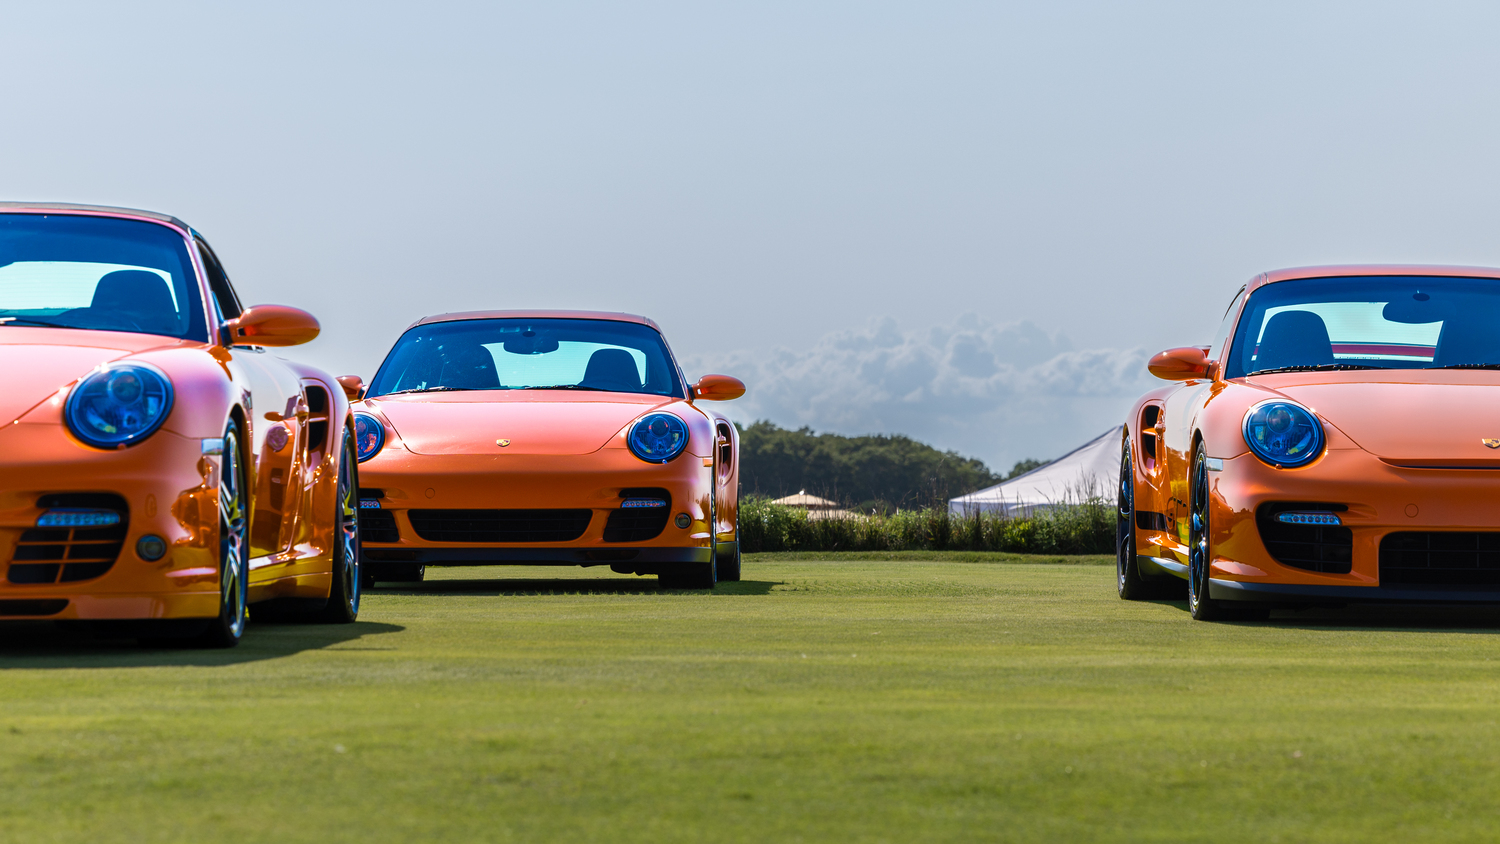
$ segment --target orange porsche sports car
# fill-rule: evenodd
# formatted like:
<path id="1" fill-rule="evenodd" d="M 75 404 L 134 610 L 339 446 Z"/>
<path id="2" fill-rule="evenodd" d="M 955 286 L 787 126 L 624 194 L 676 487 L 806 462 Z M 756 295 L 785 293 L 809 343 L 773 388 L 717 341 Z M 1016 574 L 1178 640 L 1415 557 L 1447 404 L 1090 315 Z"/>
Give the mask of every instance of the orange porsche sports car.
<path id="1" fill-rule="evenodd" d="M 708 375 L 689 387 L 657 326 L 647 318 L 622 314 L 566 311 L 494 311 L 439 315 L 416 322 L 396 342 L 355 407 L 356 440 L 363 479 L 360 507 L 367 577 L 377 580 L 420 580 L 427 565 L 533 564 L 607 566 L 620 573 L 656 574 L 665 585 L 710 589 L 717 580 L 739 580 L 740 563 L 737 516 L 738 434 L 734 424 L 702 403 L 742 396 L 745 385 L 729 376 Z"/>
<path id="2" fill-rule="evenodd" d="M 1120 472 L 1117 570 L 1119 595 L 1128 599 L 1143 598 L 1185 578 L 1192 616 L 1201 619 L 1264 615 L 1270 607 L 1371 601 L 1500 602 L 1500 511 L 1494 504 L 1500 478 L 1500 270 L 1417 266 L 1355 266 L 1284 270 L 1260 275 L 1236 293 L 1211 344 L 1163 351 L 1149 362 L 1152 374 L 1175 383 L 1149 393 L 1135 404 L 1126 423 Z"/>
<path id="3" fill-rule="evenodd" d="M 84 206 L 0 203 L 0 439 L 0 617 L 131 622 L 125 627 L 144 638 L 194 638 L 210 646 L 233 646 L 243 634 L 248 605 L 336 622 L 354 621 L 359 608 L 357 480 L 349 399 L 340 384 L 320 371 L 276 358 L 265 348 L 303 343 L 318 335 L 318 322 L 304 311 L 281 306 L 243 308 L 214 252 L 200 235 L 173 217 L 141 211 Z"/>

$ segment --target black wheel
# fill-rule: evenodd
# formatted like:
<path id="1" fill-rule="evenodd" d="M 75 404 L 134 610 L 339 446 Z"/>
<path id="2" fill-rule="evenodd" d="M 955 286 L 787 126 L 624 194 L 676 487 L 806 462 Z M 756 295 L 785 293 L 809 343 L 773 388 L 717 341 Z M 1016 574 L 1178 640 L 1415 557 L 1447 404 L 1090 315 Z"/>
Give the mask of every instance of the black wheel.
<path id="1" fill-rule="evenodd" d="M 360 539 L 358 513 L 358 481 L 353 434 L 347 427 L 344 432 L 339 466 L 335 510 L 337 522 L 333 553 L 332 583 L 327 603 L 316 619 L 328 623 L 352 623 L 357 619 L 361 602 L 363 580 L 360 570 Z"/>
<path id="2" fill-rule="evenodd" d="M 198 643 L 206 647 L 226 648 L 235 646 L 241 640 L 248 617 L 246 603 L 248 584 L 248 517 L 246 499 L 246 475 L 235 426 L 231 423 L 225 432 L 221 463 L 219 499 L 220 525 L 220 613 L 197 638 Z"/>
<path id="3" fill-rule="evenodd" d="M 711 544 L 710 560 L 706 563 L 688 563 L 680 564 L 670 571 L 665 571 L 658 575 L 659 584 L 664 588 L 673 589 L 713 589 L 717 582 L 717 551 Z"/>
<path id="4" fill-rule="evenodd" d="M 1117 502 L 1117 532 L 1116 539 L 1117 561 L 1117 590 L 1120 598 L 1126 600 L 1140 600 L 1147 597 L 1148 585 L 1140 576 L 1135 559 L 1137 552 L 1134 503 L 1133 455 L 1128 432 L 1123 443 Z"/>
<path id="5" fill-rule="evenodd" d="M 1117 525 L 1116 546 L 1118 595 L 1125 600 L 1142 600 L 1180 596 L 1182 583 L 1179 579 L 1170 575 L 1150 577 L 1141 575 L 1137 560 L 1137 531 L 1134 504 L 1133 452 L 1128 435 L 1122 446 L 1122 454 L 1119 487 L 1117 491 Z"/>
<path id="6" fill-rule="evenodd" d="M 1189 573 L 1189 607 L 1193 619 L 1203 621 L 1244 620 L 1263 620 L 1269 616 L 1269 609 L 1252 606 L 1237 606 L 1209 596 L 1209 580 L 1212 547 L 1210 537 L 1210 494 L 1205 443 L 1199 441 L 1195 450 L 1190 474 Z"/>
<path id="7" fill-rule="evenodd" d="M 720 582 L 738 582 L 741 578 L 741 571 L 742 557 L 740 541 L 739 521 L 737 513 L 736 518 L 734 548 L 732 554 L 717 559 L 717 577 Z"/>

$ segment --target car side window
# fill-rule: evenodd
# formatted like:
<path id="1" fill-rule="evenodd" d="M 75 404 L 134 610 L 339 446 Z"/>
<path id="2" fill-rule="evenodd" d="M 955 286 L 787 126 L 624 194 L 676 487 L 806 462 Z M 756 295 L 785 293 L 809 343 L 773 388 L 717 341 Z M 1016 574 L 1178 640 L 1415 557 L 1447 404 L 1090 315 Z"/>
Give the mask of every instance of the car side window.
<path id="1" fill-rule="evenodd" d="M 208 278 L 208 283 L 218 309 L 224 319 L 233 319 L 239 316 L 243 309 L 220 263 L 212 250 L 204 240 L 197 238 L 197 243 Z"/>
<path id="2" fill-rule="evenodd" d="M 1245 294 L 1245 288 L 1242 287 L 1235 295 L 1227 309 L 1221 325 L 1215 335 L 1208 354 L 1208 360 L 1220 360 L 1234 327 L 1239 308 Z"/>

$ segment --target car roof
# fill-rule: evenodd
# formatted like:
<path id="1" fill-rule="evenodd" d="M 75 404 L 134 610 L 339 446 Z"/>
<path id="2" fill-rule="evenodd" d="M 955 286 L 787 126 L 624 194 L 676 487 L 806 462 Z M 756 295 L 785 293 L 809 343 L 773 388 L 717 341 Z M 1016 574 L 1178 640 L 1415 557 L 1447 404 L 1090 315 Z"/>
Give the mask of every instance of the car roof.
<path id="1" fill-rule="evenodd" d="M 1484 267 L 1410 264 L 1382 264 L 1360 265 L 1352 264 L 1287 268 L 1263 273 L 1255 278 L 1248 286 L 1252 290 L 1266 284 L 1297 279 L 1381 276 L 1426 276 L 1500 279 L 1500 269 Z"/>
<path id="2" fill-rule="evenodd" d="M 53 212 L 76 213 L 99 216 L 110 216 L 148 219 L 176 226 L 184 231 L 191 231 L 190 227 L 178 218 L 168 215 L 146 210 L 121 207 L 62 203 L 2 201 L 0 205 L 0 213 L 13 212 Z"/>
<path id="3" fill-rule="evenodd" d="M 578 310 L 533 309 L 535 310 L 490 310 L 446 313 L 425 317 L 413 323 L 407 330 L 425 324 L 454 321 L 500 319 L 542 319 L 549 318 L 599 320 L 636 323 L 648 326 L 660 333 L 660 328 L 654 321 L 646 317 L 627 313 Z"/>

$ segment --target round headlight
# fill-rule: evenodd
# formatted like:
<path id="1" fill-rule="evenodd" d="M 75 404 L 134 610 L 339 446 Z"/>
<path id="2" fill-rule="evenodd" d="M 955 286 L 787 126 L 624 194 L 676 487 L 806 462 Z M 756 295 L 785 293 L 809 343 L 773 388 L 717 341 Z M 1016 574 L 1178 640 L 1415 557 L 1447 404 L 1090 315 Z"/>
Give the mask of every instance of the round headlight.
<path id="1" fill-rule="evenodd" d="M 1322 452 L 1324 444 L 1324 432 L 1322 424 L 1312 412 L 1295 403 L 1283 400 L 1270 400 L 1253 405 L 1244 417 L 1243 434 L 1247 445 L 1262 460 L 1280 468 L 1289 468 L 1303 465 L 1313 460 Z"/>
<path id="2" fill-rule="evenodd" d="M 627 438 L 628 445 L 633 454 L 644 461 L 652 463 L 666 463 L 682 453 L 688 443 L 688 432 L 685 423 L 674 415 L 666 413 L 654 413 L 640 419 L 631 429 Z"/>
<path id="3" fill-rule="evenodd" d="M 363 463 L 377 454 L 383 446 L 385 441 L 385 434 L 384 427 L 379 419 L 368 413 L 357 412 L 353 414 L 354 420 L 354 433 L 357 461 Z"/>
<path id="4" fill-rule="evenodd" d="M 173 391 L 169 378 L 156 367 L 141 363 L 105 365 L 81 381 L 68 397 L 65 408 L 65 419 L 71 432 L 86 444 L 100 448 L 115 448 L 136 443 L 156 431 L 165 420 L 173 405 Z"/>

